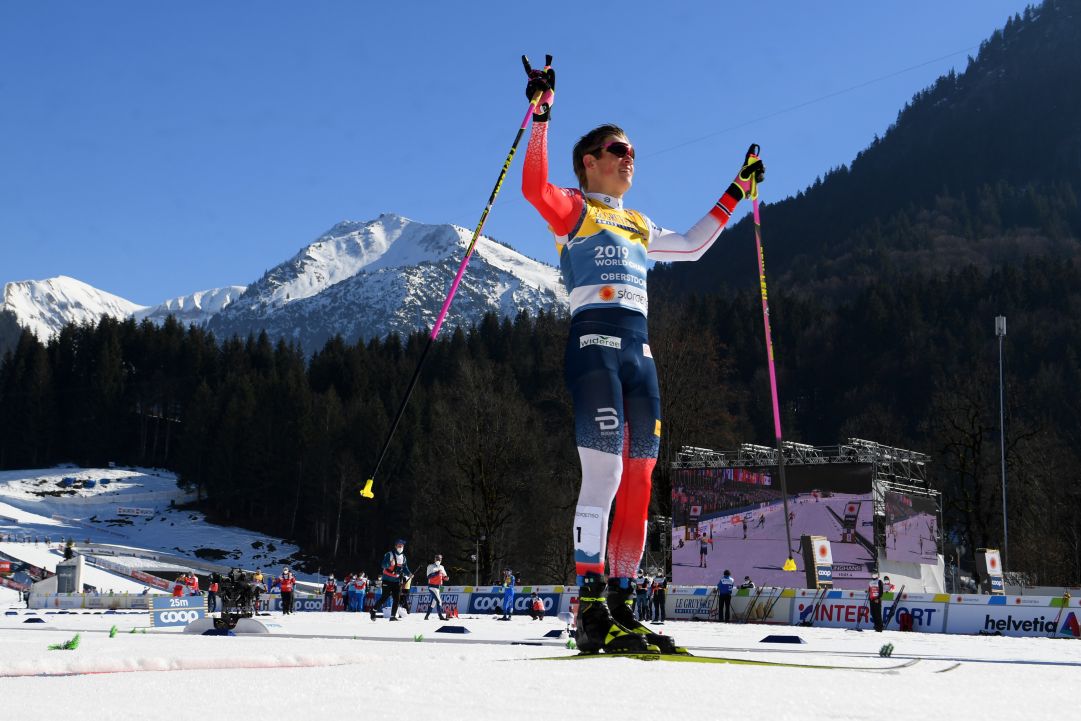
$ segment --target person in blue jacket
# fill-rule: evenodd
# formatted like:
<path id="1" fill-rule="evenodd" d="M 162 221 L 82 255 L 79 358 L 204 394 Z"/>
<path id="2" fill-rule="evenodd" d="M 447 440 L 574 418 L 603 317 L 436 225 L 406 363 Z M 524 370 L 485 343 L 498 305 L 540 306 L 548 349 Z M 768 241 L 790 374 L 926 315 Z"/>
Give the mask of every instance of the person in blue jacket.
<path id="1" fill-rule="evenodd" d="M 377 610 L 381 610 L 388 595 L 393 603 L 390 621 L 397 621 L 401 585 L 412 576 L 404 554 L 405 541 L 399 538 L 395 543 L 394 549 L 385 554 L 382 564 L 382 583 L 381 594 L 370 612 L 371 621 L 375 621 L 377 617 Z"/>
<path id="2" fill-rule="evenodd" d="M 502 583 L 503 591 L 502 605 L 503 615 L 499 620 L 509 621 L 514 610 L 515 578 L 510 568 L 505 569 Z"/>
<path id="3" fill-rule="evenodd" d="M 717 585 L 719 603 L 718 610 L 718 622 L 729 622 L 731 611 L 731 600 L 734 589 L 736 585 L 735 579 L 731 576 L 730 571 L 726 569 Z"/>

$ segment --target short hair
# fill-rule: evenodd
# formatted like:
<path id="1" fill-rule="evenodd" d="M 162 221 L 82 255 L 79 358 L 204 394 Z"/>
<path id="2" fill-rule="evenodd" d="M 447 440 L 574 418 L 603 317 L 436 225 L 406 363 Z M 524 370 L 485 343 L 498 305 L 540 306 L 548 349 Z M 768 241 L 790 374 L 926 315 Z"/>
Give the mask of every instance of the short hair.
<path id="1" fill-rule="evenodd" d="M 615 135 L 626 137 L 625 131 L 617 125 L 611 124 L 605 124 L 595 128 L 582 136 L 574 146 L 572 156 L 573 168 L 581 188 L 586 189 L 586 175 L 583 157 L 588 154 L 592 155 L 600 150 L 602 141 L 607 137 Z"/>

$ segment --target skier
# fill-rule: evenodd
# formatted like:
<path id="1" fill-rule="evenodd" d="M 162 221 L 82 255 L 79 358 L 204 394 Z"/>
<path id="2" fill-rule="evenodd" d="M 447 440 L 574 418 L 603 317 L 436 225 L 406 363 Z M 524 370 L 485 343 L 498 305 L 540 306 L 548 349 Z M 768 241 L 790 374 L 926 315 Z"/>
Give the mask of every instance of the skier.
<path id="1" fill-rule="evenodd" d="M 289 567 L 284 567 L 281 575 L 275 580 L 280 589 L 283 615 L 294 613 L 294 588 L 296 581 Z"/>
<path id="2" fill-rule="evenodd" d="M 371 621 L 376 621 L 377 611 L 381 611 L 387 598 L 392 598 L 392 608 L 391 621 L 397 621 L 400 595 L 401 584 L 411 576 L 404 553 L 405 540 L 399 538 L 395 543 L 394 548 L 385 554 L 382 563 L 382 583 L 381 592 L 370 612 Z"/>
<path id="3" fill-rule="evenodd" d="M 443 610 L 441 596 L 441 587 L 445 582 L 449 580 L 449 576 L 442 564 L 442 554 L 436 554 L 434 558 L 433 563 L 428 565 L 427 572 L 428 588 L 431 598 L 425 620 L 429 618 L 433 608 L 436 610 L 439 620 L 446 621 Z"/>
<path id="4" fill-rule="evenodd" d="M 699 536 L 700 556 L 700 568 L 707 568 L 708 566 L 707 562 L 708 544 L 712 543 L 712 539 L 707 537 L 704 531 L 702 531 Z"/>
<path id="5" fill-rule="evenodd" d="M 653 471 L 659 451 L 661 424 L 657 374 L 647 337 L 647 261 L 698 260 L 716 240 L 740 200 L 756 192 L 756 184 L 764 179 L 764 165 L 749 153 L 735 179 L 709 212 L 684 235 L 656 225 L 641 213 L 624 208 L 623 198 L 633 181 L 635 150 L 624 131 L 616 125 L 602 125 L 584 135 L 573 148 L 573 166 L 581 189 L 560 188 L 548 182 L 547 133 L 555 86 L 554 69 L 531 70 L 526 62 L 528 98 L 540 92 L 523 171 L 522 194 L 537 209 L 555 235 L 564 283 L 570 296 L 571 328 L 566 351 L 566 380 L 574 402 L 577 444 L 583 472 L 573 532 L 580 599 L 577 617 L 578 646 L 584 653 L 657 650 L 676 651 L 672 638 L 655 634 L 636 620 L 625 602 L 634 593 L 632 577 L 642 558 Z M 615 516 L 608 536 L 609 517 L 615 499 Z M 611 578 L 605 580 L 605 551 Z"/>
<path id="6" fill-rule="evenodd" d="M 731 611 L 731 598 L 736 584 L 728 569 L 725 569 L 723 574 L 717 585 L 719 603 L 718 610 L 718 622 L 729 622 Z"/>
<path id="7" fill-rule="evenodd" d="M 740 584 L 738 588 L 743 589 L 754 590 L 756 587 L 750 576 L 745 576 L 743 583 Z"/>
<path id="8" fill-rule="evenodd" d="M 503 590 L 502 605 L 503 616 L 498 620 L 510 621 L 514 611 L 515 578 L 510 568 L 506 568 L 504 572 L 502 583 Z"/>
<path id="9" fill-rule="evenodd" d="M 743 540 L 747 539 L 748 524 L 745 515 L 742 519 Z"/>

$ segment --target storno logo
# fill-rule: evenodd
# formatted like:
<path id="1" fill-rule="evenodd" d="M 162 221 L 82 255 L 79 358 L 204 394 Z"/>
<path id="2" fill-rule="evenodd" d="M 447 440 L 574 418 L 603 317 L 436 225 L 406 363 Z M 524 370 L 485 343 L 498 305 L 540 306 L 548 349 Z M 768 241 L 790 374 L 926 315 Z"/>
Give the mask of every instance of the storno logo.
<path id="1" fill-rule="evenodd" d="M 598 294 L 600 299 L 607 302 L 613 300 L 615 297 L 615 290 L 612 286 L 608 285 L 604 285 L 599 289 Z"/>
<path id="2" fill-rule="evenodd" d="M 160 613 L 158 617 L 161 623 L 188 623 L 197 620 L 200 616 L 199 612 L 195 610 L 168 610 Z"/>

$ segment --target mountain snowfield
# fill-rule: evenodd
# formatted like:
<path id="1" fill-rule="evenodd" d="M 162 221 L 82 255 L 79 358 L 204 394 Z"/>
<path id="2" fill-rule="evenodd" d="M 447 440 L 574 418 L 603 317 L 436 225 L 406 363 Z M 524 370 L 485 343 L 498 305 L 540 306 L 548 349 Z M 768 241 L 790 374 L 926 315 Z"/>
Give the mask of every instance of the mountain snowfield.
<path id="1" fill-rule="evenodd" d="M 59 276 L 44 280 L 27 280 L 6 283 L 3 290 L 3 300 L 0 309 L 12 312 L 21 326 L 30 330 L 40 339 L 44 341 L 56 334 L 67 324 L 97 323 L 99 319 L 105 316 L 121 319 L 148 309 L 142 306 L 67 276 Z"/>
<path id="2" fill-rule="evenodd" d="M 208 327 L 220 336 L 241 335 L 266 330 L 271 337 L 285 337 L 312 351 L 338 333 L 349 341 L 394 333 L 405 334 L 417 329 L 433 326 L 473 233 L 459 226 L 422 224 L 393 214 L 385 214 L 370 222 L 341 222 L 289 260 L 273 268 L 249 287 L 243 296 L 211 319 Z M 448 313 L 446 324 L 468 326 L 489 311 L 512 317 L 521 311 L 560 311 L 567 307 L 567 296 L 555 268 L 531 259 L 482 235 Z"/>
<path id="3" fill-rule="evenodd" d="M 222 288 L 206 290 L 168 300 L 156 306 L 144 308 L 133 313 L 137 322 L 147 318 L 156 323 L 162 323 L 170 314 L 185 326 L 192 324 L 203 327 L 211 318 L 237 299 L 245 292 L 247 286 L 235 285 Z"/>
<path id="4" fill-rule="evenodd" d="M 265 329 L 272 338 L 286 338 L 312 352 L 336 334 L 351 342 L 396 332 L 403 335 L 433 325 L 473 233 L 452 224 L 428 225 L 389 213 L 367 222 L 343 221 L 253 283 L 201 291 L 150 306 L 141 306 L 68 277 L 6 283 L 1 309 L 13 312 L 18 322 L 46 341 L 68 323 L 93 323 L 104 316 L 161 322 L 171 314 L 181 323 L 207 326 L 220 337 L 255 334 Z M 445 323 L 468 326 L 489 311 L 513 317 L 523 310 L 561 312 L 567 308 L 567 295 L 555 267 L 528 258 L 486 236 L 480 236 Z"/>

